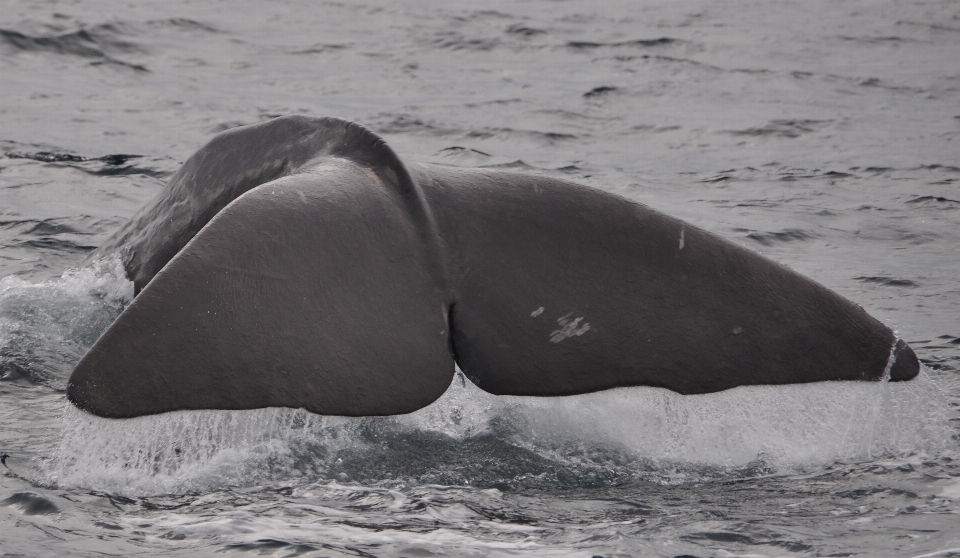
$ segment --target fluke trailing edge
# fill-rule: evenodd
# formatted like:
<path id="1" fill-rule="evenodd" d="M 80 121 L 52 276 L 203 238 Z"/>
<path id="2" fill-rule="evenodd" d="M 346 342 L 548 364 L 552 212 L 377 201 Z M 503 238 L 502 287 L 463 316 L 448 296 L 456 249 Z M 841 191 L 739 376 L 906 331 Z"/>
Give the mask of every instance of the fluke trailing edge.
<path id="1" fill-rule="evenodd" d="M 90 257 L 119 253 L 138 294 L 76 367 L 68 384 L 68 398 L 81 408 L 104 417 L 130 417 L 183 409 L 242 409 L 284 405 L 330 415 L 384 415 L 410 412 L 432 403 L 450 385 L 455 363 L 482 389 L 496 394 L 558 396 L 625 386 L 659 386 L 686 394 L 713 392 L 743 385 L 843 380 L 907 380 L 917 375 L 920 366 L 912 350 L 865 310 L 820 285 L 753 252 L 645 206 L 608 193 L 553 178 L 486 170 L 403 164 L 382 139 L 358 125 L 337 119 L 293 116 L 223 132 L 190 158 L 160 194 Z"/>

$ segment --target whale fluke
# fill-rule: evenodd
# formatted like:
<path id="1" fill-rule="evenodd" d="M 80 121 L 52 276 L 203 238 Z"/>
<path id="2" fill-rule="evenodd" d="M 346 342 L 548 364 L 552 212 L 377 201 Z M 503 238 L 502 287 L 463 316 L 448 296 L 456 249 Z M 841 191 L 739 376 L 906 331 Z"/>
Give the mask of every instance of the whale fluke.
<path id="1" fill-rule="evenodd" d="M 621 197 L 558 179 L 481 169 L 404 164 L 380 138 L 360 126 L 337 119 L 294 116 L 224 132 L 191 157 L 156 200 L 143 209 L 93 256 L 119 253 L 139 294 L 78 364 L 68 384 L 68 397 L 79 407 L 100 416 L 121 418 L 185 409 L 244 409 L 271 406 L 299 407 L 330 415 L 382 415 L 412 412 L 436 400 L 451 383 L 455 362 L 480 388 L 496 394 L 558 396 L 636 385 L 660 386 L 685 394 L 713 392 L 741 385 L 847 380 L 911 379 L 920 367 L 911 348 L 857 305 L 781 265 L 698 228 Z"/>
<path id="2" fill-rule="evenodd" d="M 455 291 L 451 322 L 455 355 L 461 369 L 483 390 L 503 395 L 568 395 L 621 386 L 660 386 L 685 394 L 715 392 L 742 385 L 779 384 L 833 380 L 880 380 L 897 341 L 893 332 L 853 303 L 813 281 L 754 252 L 643 205 L 587 187 L 546 177 L 441 167 L 422 167 L 415 173 L 443 232 Z M 913 378 L 920 369 L 912 350 L 901 341 L 890 376 L 897 380 Z"/>

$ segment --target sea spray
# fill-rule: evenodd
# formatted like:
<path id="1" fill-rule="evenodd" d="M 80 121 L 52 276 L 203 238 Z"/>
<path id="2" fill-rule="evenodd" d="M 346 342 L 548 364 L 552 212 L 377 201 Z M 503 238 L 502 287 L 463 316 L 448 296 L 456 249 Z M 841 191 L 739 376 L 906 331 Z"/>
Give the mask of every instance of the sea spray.
<path id="1" fill-rule="evenodd" d="M 126 279 L 125 271 L 118 257 L 95 262 L 90 266 L 65 271 L 60 278 L 32 284 L 13 275 L 0 279 L 0 377 L 7 380 L 21 380 L 48 385 L 57 389 L 63 389 L 71 371 L 86 351 L 132 299 L 134 294 L 133 283 Z"/>
<path id="2" fill-rule="evenodd" d="M 591 485 L 640 479 L 671 483 L 747 475 L 801 472 L 843 461 L 858 461 L 867 450 L 872 457 L 938 452 L 950 441 L 945 399 L 925 373 L 912 382 L 890 383 L 885 397 L 873 382 L 830 382 L 781 386 L 746 386 L 714 394 L 682 395 L 659 388 L 635 387 L 557 398 L 503 397 L 486 394 L 458 373 L 447 392 L 435 403 L 412 414 L 387 417 L 336 417 L 315 415 L 299 409 L 273 408 L 243 411 L 185 411 L 121 420 L 98 418 L 66 405 L 59 453 L 45 468 L 51 482 L 65 488 L 85 488 L 130 495 L 177 493 L 295 481 L 361 481 L 367 483 L 429 483 L 489 486 L 542 484 Z"/>

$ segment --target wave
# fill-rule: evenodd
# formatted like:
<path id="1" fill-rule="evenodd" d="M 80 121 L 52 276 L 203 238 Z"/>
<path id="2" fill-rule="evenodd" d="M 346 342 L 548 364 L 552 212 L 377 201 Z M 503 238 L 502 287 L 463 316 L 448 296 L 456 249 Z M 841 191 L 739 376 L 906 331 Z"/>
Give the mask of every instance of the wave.
<path id="1" fill-rule="evenodd" d="M 88 28 L 83 28 L 70 32 L 56 35 L 32 36 L 11 29 L 0 29 L 0 42 L 21 51 L 49 52 L 59 54 L 64 54 L 90 58 L 108 58 L 108 53 L 138 53 L 144 51 L 141 47 L 134 43 L 116 38 L 120 31 L 117 25 L 109 24 L 104 24 Z"/>
<path id="2" fill-rule="evenodd" d="M 653 47 L 685 43 L 688 41 L 667 37 L 660 37 L 653 39 L 640 39 L 621 41 L 605 42 L 583 41 L 570 41 L 566 43 L 567 47 L 580 50 L 585 49 L 592 49 L 604 47 L 628 47 L 632 46 L 647 47 Z"/>
<path id="3" fill-rule="evenodd" d="M 143 53 L 144 49 L 135 43 L 117 37 L 124 33 L 123 24 L 103 24 L 56 35 L 33 36 L 9 29 L 0 29 L 0 44 L 15 52 L 35 52 L 51 54 L 74 56 L 83 58 L 94 59 L 90 64 L 97 66 L 103 65 L 119 67 L 145 73 L 150 71 L 146 66 L 117 59 L 114 54 L 136 54 Z"/>
<path id="4" fill-rule="evenodd" d="M 159 178 L 164 178 L 170 175 L 169 171 L 134 165 L 126 163 L 131 160 L 145 158 L 141 155 L 123 154 L 110 154 L 98 157 L 89 157 L 67 153 L 42 151 L 30 153 L 26 152 L 13 151 L 6 154 L 6 157 L 13 159 L 26 159 L 61 166 L 73 168 L 90 175 L 101 176 L 139 175 Z M 101 162 L 99 166 L 94 165 Z"/>

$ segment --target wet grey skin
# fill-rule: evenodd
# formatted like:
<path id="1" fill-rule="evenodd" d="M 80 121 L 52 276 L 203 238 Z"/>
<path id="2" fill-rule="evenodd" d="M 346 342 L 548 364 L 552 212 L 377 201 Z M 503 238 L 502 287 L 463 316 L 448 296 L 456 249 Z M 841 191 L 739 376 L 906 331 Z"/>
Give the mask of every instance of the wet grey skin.
<path id="1" fill-rule="evenodd" d="M 386 415 L 412 412 L 435 401 L 450 384 L 456 363 L 479 388 L 500 395 L 563 396 L 626 386 L 658 386 L 684 394 L 716 392 L 738 386 L 842 380 L 908 380 L 918 375 L 919 363 L 912 349 L 857 305 L 785 267 L 701 229 L 621 197 L 559 179 L 492 170 L 404 164 L 380 137 L 356 124 L 337 119 L 290 116 L 221 133 L 189 159 L 160 194 L 92 255 L 90 260 L 119 253 L 138 295 L 78 364 L 69 381 L 67 395 L 76 406 L 102 417 L 123 418 L 187 409 L 247 409 L 271 406 L 292 407 L 329 415 Z"/>

